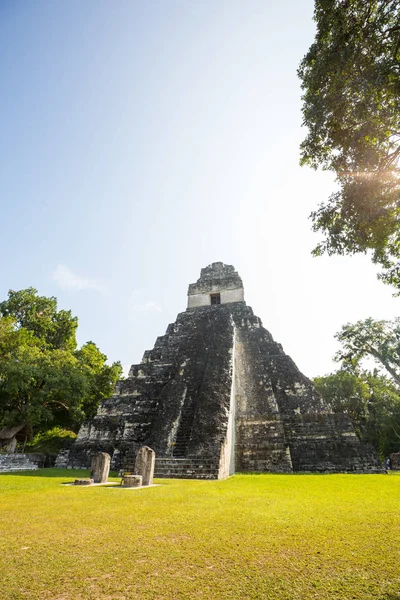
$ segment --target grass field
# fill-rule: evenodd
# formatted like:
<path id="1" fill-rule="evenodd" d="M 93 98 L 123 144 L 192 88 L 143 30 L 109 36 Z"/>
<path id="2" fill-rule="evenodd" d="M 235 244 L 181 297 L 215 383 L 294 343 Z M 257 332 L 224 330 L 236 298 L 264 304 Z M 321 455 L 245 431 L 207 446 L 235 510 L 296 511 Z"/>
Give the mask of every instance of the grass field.
<path id="1" fill-rule="evenodd" d="M 44 470 L 34 473 L 0 475 L 0 599 L 58 600 L 203 599 L 359 599 L 400 600 L 400 475 L 238 475 L 221 482 L 159 480 L 160 486 L 139 490 L 99 487 L 90 488 L 66 487 L 59 484 L 88 473 L 57 470 Z"/>

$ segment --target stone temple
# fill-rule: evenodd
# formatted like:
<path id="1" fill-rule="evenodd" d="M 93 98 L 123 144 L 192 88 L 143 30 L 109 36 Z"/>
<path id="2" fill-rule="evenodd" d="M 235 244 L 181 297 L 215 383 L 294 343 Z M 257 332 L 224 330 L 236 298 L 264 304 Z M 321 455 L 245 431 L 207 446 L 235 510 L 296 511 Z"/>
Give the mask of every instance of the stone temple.
<path id="1" fill-rule="evenodd" d="M 145 352 L 141 363 L 131 367 L 128 377 L 118 382 L 112 397 L 102 402 L 95 417 L 82 425 L 77 439 L 69 453 L 58 457 L 58 466 L 67 465 L 74 468 L 89 468 L 92 454 L 101 451 L 111 454 L 113 469 L 132 469 L 137 451 L 145 445 L 154 449 L 157 455 L 155 477 L 166 477 L 212 479 L 223 478 L 235 472 L 381 472 L 381 467 L 374 451 L 360 443 L 347 414 L 334 414 L 314 388 L 312 382 L 300 372 L 293 361 L 265 328 L 244 300 L 244 290 L 241 278 L 232 266 L 217 262 L 203 269 L 197 282 L 189 286 L 187 307 L 157 340 L 153 349 Z"/>

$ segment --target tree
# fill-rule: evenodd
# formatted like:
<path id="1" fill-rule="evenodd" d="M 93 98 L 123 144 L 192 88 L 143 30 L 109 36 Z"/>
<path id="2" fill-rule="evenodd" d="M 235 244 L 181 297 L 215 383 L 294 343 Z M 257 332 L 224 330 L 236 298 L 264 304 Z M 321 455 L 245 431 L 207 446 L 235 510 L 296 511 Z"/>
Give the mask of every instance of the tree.
<path id="1" fill-rule="evenodd" d="M 364 434 L 364 439 L 373 444 L 382 458 L 386 457 L 393 452 L 398 452 L 400 448 L 400 395 L 398 387 L 391 380 L 384 376 L 380 375 L 375 372 L 371 373 L 366 372 L 361 375 L 368 385 L 370 390 L 370 397 L 368 405 L 368 417 L 365 425 Z"/>
<path id="2" fill-rule="evenodd" d="M 372 260 L 383 268 L 380 278 L 400 289 L 400 249 L 399 228 L 400 206 L 400 0 L 316 0 L 314 18 L 317 25 L 316 37 L 298 70 L 303 90 L 303 122 L 310 131 L 301 146 L 301 163 L 336 172 L 339 189 L 311 215 L 314 230 L 324 233 L 325 239 L 313 250 L 314 254 L 348 254 L 372 252 Z"/>
<path id="3" fill-rule="evenodd" d="M 111 396 L 116 382 L 122 375 L 122 367 L 120 362 L 116 362 L 111 365 L 106 364 L 107 358 L 91 340 L 81 347 L 81 349 L 76 351 L 75 355 L 81 365 L 89 384 L 88 389 L 83 399 L 82 408 L 86 418 L 91 418 L 95 416 L 100 401 Z"/>
<path id="4" fill-rule="evenodd" d="M 341 344 L 341 349 L 335 356 L 335 360 L 342 363 L 341 370 L 329 376 L 316 379 L 316 387 L 334 410 L 343 410 L 348 413 L 358 434 L 363 439 L 373 444 L 382 457 L 400 449 L 400 317 L 391 321 L 368 319 L 344 325 L 335 337 Z M 368 362 L 364 359 L 372 359 L 378 367 L 372 372 L 366 369 Z"/>
<path id="5" fill-rule="evenodd" d="M 340 370 L 335 373 L 322 377 L 318 377 L 314 379 L 314 384 L 316 389 L 335 412 L 346 412 L 349 416 L 358 435 L 362 439 L 368 417 L 368 404 L 370 397 L 370 390 L 368 384 L 356 375 L 343 370 Z"/>
<path id="6" fill-rule="evenodd" d="M 400 386 L 400 318 L 396 318 L 392 321 L 376 321 L 371 318 L 359 321 L 354 324 L 347 324 L 342 327 L 341 331 L 337 333 L 335 337 L 342 344 L 342 348 L 335 356 L 335 361 L 342 361 L 343 367 L 356 373 L 361 361 L 366 357 L 372 357 L 377 365 L 384 368 L 396 384 Z"/>
<path id="7" fill-rule="evenodd" d="M 3 317 L 0 321 L 0 424 L 9 426 L 24 423 L 31 428 L 47 427 L 51 424 L 64 422 L 75 423 L 83 418 L 82 407 L 82 400 L 88 388 L 88 382 L 77 360 L 70 351 L 57 349 L 42 348 L 40 339 L 24 328 L 16 328 L 11 318 Z"/>
<path id="8" fill-rule="evenodd" d="M 340 369 L 335 373 L 314 379 L 314 385 L 326 402 L 330 405 L 334 412 L 344 412 L 348 414 L 359 438 L 364 441 L 373 445 L 382 458 L 393 452 L 398 451 L 400 447 L 400 392 L 396 385 L 388 378 L 375 372 L 360 371 L 358 375 Z"/>
<path id="9" fill-rule="evenodd" d="M 30 427 L 32 432 L 45 431 L 50 427 L 61 426 L 77 430 L 83 420 L 94 416 L 101 400 L 110 396 L 117 379 L 121 377 L 122 369 L 119 362 L 108 365 L 106 357 L 93 342 L 88 342 L 76 350 L 76 332 L 78 321 L 69 311 L 57 310 L 57 298 L 40 297 L 34 287 L 15 292 L 10 290 L 8 299 L 0 304 L 0 425 L 17 425 L 23 423 Z"/>
<path id="10" fill-rule="evenodd" d="M 23 290 L 17 291 L 10 290 L 8 294 L 8 299 L 0 304 L 0 314 L 4 317 L 12 317 L 17 327 L 25 328 L 26 330 L 30 331 L 40 340 L 42 345 L 47 347 L 68 350 L 74 350 L 76 347 L 76 331 L 78 324 L 78 318 L 72 316 L 71 311 L 57 310 L 57 299 L 54 297 L 49 297 L 38 296 L 37 290 L 33 288 L 28 288 Z"/>

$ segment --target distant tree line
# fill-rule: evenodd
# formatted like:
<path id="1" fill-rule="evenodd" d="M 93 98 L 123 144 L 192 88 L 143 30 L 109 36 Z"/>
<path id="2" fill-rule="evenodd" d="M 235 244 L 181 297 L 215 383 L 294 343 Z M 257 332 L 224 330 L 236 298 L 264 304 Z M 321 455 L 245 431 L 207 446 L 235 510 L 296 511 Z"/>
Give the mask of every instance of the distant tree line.
<path id="1" fill-rule="evenodd" d="M 0 428 L 24 424 L 32 437 L 38 434 L 43 437 L 44 432 L 56 427 L 77 432 L 84 419 L 93 417 L 101 400 L 110 396 L 117 381 L 123 371 L 119 362 L 107 365 L 107 358 L 91 340 L 77 348 L 76 333 L 79 320 L 68 310 L 57 310 L 57 298 L 40 296 L 35 288 L 29 288 L 18 291 L 10 290 L 7 299 L 0 304 Z"/>

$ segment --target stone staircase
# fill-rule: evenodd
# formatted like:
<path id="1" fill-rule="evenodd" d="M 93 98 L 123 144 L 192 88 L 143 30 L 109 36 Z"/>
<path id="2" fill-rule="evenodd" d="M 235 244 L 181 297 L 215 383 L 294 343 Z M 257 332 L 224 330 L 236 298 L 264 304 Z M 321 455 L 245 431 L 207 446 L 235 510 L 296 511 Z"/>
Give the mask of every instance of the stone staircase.
<path id="1" fill-rule="evenodd" d="M 64 469 L 68 468 L 68 464 L 70 451 L 69 449 L 64 449 L 60 450 L 55 462 L 55 468 L 60 468 Z"/>
<path id="2" fill-rule="evenodd" d="M 159 478 L 198 479 L 208 480 L 218 479 L 219 470 L 219 466 L 214 459 L 206 458 L 207 459 L 195 458 L 156 458 L 155 465 L 155 472 L 154 477 Z"/>
<path id="3" fill-rule="evenodd" d="M 199 458 L 173 457 L 156 458 L 155 463 L 155 470 L 154 477 L 161 478 L 199 479 L 218 479 L 219 466 L 214 459 L 210 458 L 203 459 Z M 123 464 L 123 470 L 134 473 L 136 456 L 135 451 L 129 451 L 125 453 Z"/>
<path id="4" fill-rule="evenodd" d="M 187 453 L 187 447 L 190 440 L 194 417 L 194 406 L 189 406 L 183 415 L 179 426 L 175 442 L 173 449 L 173 458 L 184 458 Z"/>
<path id="5" fill-rule="evenodd" d="M 380 473 L 385 472 L 374 450 L 366 444 L 360 444 L 347 414 L 306 414 L 304 415 L 293 415 L 285 418 L 285 425 L 288 436 L 294 470 L 300 472 L 314 472 L 333 473 L 337 472 L 360 473 Z"/>
<path id="6" fill-rule="evenodd" d="M 45 454 L 38 454 L 6 453 L 0 453 L 0 473 L 7 472 L 31 470 L 36 470 L 44 467 L 45 459 Z"/>
<path id="7" fill-rule="evenodd" d="M 190 434 L 185 434 L 187 435 L 180 435 L 177 439 L 173 447 L 173 458 L 184 458 L 187 450 L 187 446 L 190 439 Z"/>
<path id="8" fill-rule="evenodd" d="M 255 418 L 251 416 L 242 416 L 237 418 L 236 423 L 236 442 L 235 446 L 236 454 L 236 471 L 243 472 L 264 472 L 287 473 L 293 472 L 290 450 L 286 441 L 282 422 L 279 415 L 270 415 L 264 418 Z"/>

